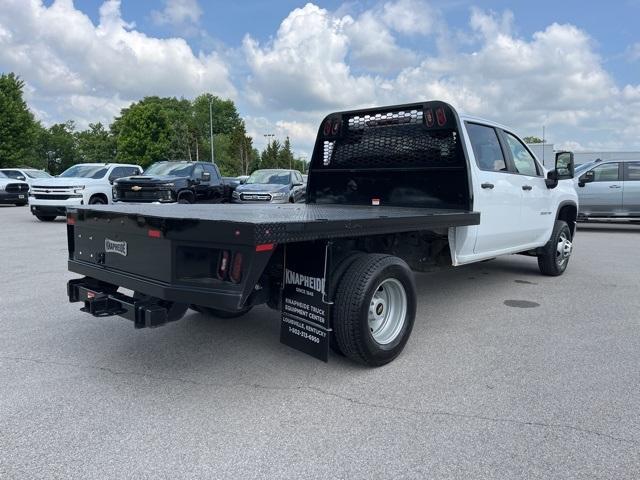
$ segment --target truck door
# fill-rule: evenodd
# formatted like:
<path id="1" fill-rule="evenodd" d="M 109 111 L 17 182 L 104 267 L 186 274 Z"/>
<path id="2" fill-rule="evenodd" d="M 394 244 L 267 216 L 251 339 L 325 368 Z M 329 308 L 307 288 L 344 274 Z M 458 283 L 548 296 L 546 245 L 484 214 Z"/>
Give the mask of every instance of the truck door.
<path id="1" fill-rule="evenodd" d="M 513 247 L 518 241 L 520 225 L 521 189 L 520 178 L 508 170 L 505 153 L 500 143 L 496 129 L 492 127 L 466 121 L 465 125 L 471 145 L 476 164 L 474 183 L 474 210 L 481 212 L 481 220 L 477 230 L 474 252 L 479 253 L 495 252 Z"/>
<path id="2" fill-rule="evenodd" d="M 613 216 L 622 212 L 623 194 L 623 184 L 619 162 L 601 164 L 584 173 L 578 180 L 578 186 L 577 190 L 579 197 L 579 203 L 580 213 L 589 216 Z M 593 180 L 589 182 L 580 181 L 590 175 L 593 175 Z"/>
<path id="3" fill-rule="evenodd" d="M 640 162 L 628 162 L 623 164 L 624 168 L 623 195 L 623 207 L 624 213 L 633 216 L 640 216 Z"/>
<path id="4" fill-rule="evenodd" d="M 200 164 L 196 164 L 193 171 L 194 189 L 195 195 L 197 200 L 208 199 L 209 181 L 204 179 L 204 167 Z"/>
<path id="5" fill-rule="evenodd" d="M 213 164 L 203 164 L 204 171 L 209 173 L 208 194 L 208 198 L 213 202 L 219 202 L 223 200 L 224 186 L 222 180 Z"/>
<path id="6" fill-rule="evenodd" d="M 520 232 L 519 245 L 539 244 L 547 241 L 551 233 L 555 220 L 555 214 L 552 210 L 552 198 L 546 185 L 543 170 L 534 157 L 521 140 L 511 133 L 503 131 L 503 138 L 508 148 L 511 163 L 510 168 L 517 176 L 521 190 L 522 200 L 520 214 Z"/>

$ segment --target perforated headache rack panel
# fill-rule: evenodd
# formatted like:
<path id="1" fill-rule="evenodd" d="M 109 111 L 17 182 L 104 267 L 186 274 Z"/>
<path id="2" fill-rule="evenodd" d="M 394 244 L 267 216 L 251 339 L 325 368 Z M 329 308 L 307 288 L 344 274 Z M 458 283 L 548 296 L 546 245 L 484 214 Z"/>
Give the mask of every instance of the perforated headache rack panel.
<path id="1" fill-rule="evenodd" d="M 315 153 L 322 159 L 315 162 L 315 166 L 328 169 L 410 168 L 431 167 L 460 165 L 463 159 L 460 151 L 459 138 L 453 110 L 449 106 L 441 102 L 431 102 L 426 104 L 392 107 L 388 107 L 374 111 L 347 112 L 330 115 L 325 122 L 330 122 L 333 128 L 321 127 L 322 141 L 316 145 L 323 151 Z M 435 115 L 438 108 L 444 112 L 444 122 L 439 122 Z"/>

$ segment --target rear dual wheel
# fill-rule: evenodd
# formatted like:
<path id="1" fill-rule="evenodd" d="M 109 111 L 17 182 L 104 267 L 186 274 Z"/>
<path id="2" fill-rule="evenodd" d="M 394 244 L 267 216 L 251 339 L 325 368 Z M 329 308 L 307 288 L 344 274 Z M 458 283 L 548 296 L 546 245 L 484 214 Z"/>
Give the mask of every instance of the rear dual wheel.
<path id="1" fill-rule="evenodd" d="M 407 264 L 402 260 L 394 256 L 378 254 L 364 254 L 354 260 L 340 280 L 335 297 L 335 306 L 333 312 L 333 328 L 337 346 L 344 355 L 357 362 L 372 366 L 380 366 L 390 362 L 400 354 L 407 342 L 414 324 L 416 309 L 416 292 L 413 274 Z"/>

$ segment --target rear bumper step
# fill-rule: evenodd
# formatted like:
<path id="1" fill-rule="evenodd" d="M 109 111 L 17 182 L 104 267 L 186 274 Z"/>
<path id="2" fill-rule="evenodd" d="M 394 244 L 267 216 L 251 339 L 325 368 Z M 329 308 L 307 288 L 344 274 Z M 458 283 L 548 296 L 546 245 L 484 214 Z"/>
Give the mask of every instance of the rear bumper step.
<path id="1" fill-rule="evenodd" d="M 84 307 L 80 310 L 96 317 L 102 317 L 118 315 L 134 322 L 135 328 L 152 328 L 164 325 L 169 321 L 169 314 L 168 309 L 160 304 L 160 300 L 139 300 L 117 292 L 109 292 L 84 279 L 75 279 L 69 281 L 67 285 L 68 298 L 71 303 L 84 302 Z"/>

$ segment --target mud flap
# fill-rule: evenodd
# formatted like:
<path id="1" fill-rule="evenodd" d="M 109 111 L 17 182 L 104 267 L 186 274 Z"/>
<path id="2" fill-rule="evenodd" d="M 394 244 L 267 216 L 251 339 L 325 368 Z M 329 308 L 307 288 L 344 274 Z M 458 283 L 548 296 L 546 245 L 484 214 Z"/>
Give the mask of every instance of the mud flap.
<path id="1" fill-rule="evenodd" d="M 325 287 L 328 283 L 327 274 L 330 261 L 330 245 L 324 242 L 307 242 L 297 244 L 293 244 L 285 246 L 285 263 L 282 293 L 282 311 L 280 337 L 282 343 L 312 356 L 325 362 L 328 361 L 330 338 L 330 304 L 325 295 Z"/>

